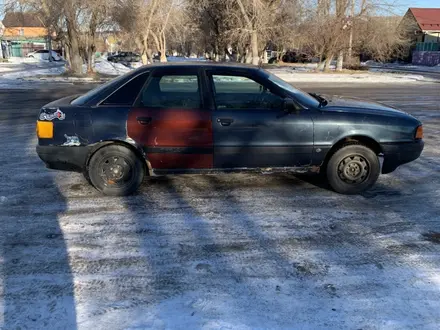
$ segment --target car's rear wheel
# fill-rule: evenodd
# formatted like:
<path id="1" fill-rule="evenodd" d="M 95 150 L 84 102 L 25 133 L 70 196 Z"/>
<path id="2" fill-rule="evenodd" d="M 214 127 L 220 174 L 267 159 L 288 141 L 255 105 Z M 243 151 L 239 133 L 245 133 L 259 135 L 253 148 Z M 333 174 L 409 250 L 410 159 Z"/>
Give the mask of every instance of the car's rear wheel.
<path id="1" fill-rule="evenodd" d="M 125 196 L 134 192 L 138 189 L 142 182 L 145 174 L 144 165 L 142 161 L 136 154 L 126 147 L 119 145 L 111 145 L 99 149 L 91 158 L 88 168 L 88 176 L 93 186 L 98 190 L 106 195 L 117 196 Z"/>
<path id="2" fill-rule="evenodd" d="M 336 151 L 331 157 L 328 162 L 326 171 L 329 184 L 336 192 L 343 194 L 356 194 L 364 191 L 370 188 L 378 179 L 380 172 L 380 163 L 378 157 L 374 151 L 366 146 L 354 144 L 356 145 L 348 145 Z"/>

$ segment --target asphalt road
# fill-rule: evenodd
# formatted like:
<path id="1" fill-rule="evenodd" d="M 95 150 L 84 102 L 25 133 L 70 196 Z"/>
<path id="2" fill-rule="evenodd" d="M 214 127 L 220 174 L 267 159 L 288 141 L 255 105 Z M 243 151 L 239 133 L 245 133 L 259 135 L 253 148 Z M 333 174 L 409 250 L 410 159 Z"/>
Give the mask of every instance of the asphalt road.
<path id="1" fill-rule="evenodd" d="M 438 328 L 440 323 L 440 90 L 440 84 L 358 85 L 334 86 L 309 84 L 301 86 L 308 91 L 368 98 L 399 107 L 419 117 L 425 125 L 426 149 L 420 159 L 380 178 L 374 189 L 358 196 L 340 196 L 316 179 L 285 174 L 270 175 L 242 174 L 210 176 L 174 176 L 148 179 L 136 195 L 123 198 L 104 197 L 90 187 L 81 174 L 47 170 L 35 154 L 35 121 L 39 107 L 52 100 L 87 90 L 87 85 L 50 86 L 34 90 L 0 90 L 0 261 L 0 327 L 7 329 L 119 329 L 168 328 L 213 329 L 300 328 L 321 329 Z"/>

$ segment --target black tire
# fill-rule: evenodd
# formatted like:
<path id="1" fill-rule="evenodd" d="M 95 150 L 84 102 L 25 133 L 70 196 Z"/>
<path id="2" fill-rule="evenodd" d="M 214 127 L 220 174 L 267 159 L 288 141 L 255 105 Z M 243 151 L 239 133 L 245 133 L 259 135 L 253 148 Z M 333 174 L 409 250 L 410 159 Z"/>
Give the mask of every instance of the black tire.
<path id="1" fill-rule="evenodd" d="M 331 157 L 328 162 L 326 170 L 328 182 L 335 191 L 342 194 L 358 194 L 368 189 L 374 185 L 378 178 L 380 173 L 380 163 L 378 157 L 374 151 L 363 145 L 356 145 L 347 145 L 336 151 Z"/>
<path id="2" fill-rule="evenodd" d="M 145 175 L 145 168 L 142 160 L 136 154 L 126 147 L 119 145 L 110 145 L 99 149 L 91 158 L 88 168 L 88 176 L 93 186 L 105 195 L 116 196 L 124 196 L 129 195 L 136 191 L 142 183 Z"/>
<path id="3" fill-rule="evenodd" d="M 88 171 L 85 171 L 82 173 L 85 179 L 89 184 L 93 186 L 93 185 L 90 178 L 89 173 Z"/>

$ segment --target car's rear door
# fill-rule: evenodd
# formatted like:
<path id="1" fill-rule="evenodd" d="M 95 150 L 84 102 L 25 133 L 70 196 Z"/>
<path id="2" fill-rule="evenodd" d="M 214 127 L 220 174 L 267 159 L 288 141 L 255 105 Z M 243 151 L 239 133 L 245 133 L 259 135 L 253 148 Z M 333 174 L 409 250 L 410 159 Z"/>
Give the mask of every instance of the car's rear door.
<path id="1" fill-rule="evenodd" d="M 284 96 L 277 92 L 273 86 L 262 78 L 253 74 L 251 70 L 223 69 L 208 69 L 207 75 L 211 88 L 215 104 L 215 109 L 212 115 L 214 143 L 214 167 L 219 168 L 291 167 L 307 165 L 311 163 L 313 147 L 313 123 L 309 111 L 303 109 L 293 113 L 286 113 L 283 108 L 284 102 Z"/>
<path id="2" fill-rule="evenodd" d="M 157 170 L 180 170 L 212 168 L 213 163 L 213 140 L 212 133 L 211 112 L 205 108 L 205 87 L 201 80 L 198 67 L 186 67 L 182 68 L 168 67 L 155 69 L 152 73 L 135 106 L 130 112 L 127 125 L 129 136 L 142 146 L 153 168 Z"/>

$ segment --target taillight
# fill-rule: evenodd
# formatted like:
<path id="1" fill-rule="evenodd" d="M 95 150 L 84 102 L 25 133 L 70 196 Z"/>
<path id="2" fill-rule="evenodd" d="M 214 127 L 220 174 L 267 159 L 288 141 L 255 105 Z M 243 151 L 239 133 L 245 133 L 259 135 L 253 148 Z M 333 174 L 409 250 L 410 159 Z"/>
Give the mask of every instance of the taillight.
<path id="1" fill-rule="evenodd" d="M 37 137 L 40 138 L 53 138 L 53 122 L 47 121 L 37 121 L 36 129 Z"/>
<path id="2" fill-rule="evenodd" d="M 415 139 L 423 139 L 423 126 L 421 125 L 417 127 L 415 135 Z"/>

